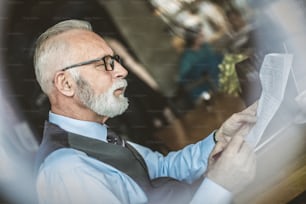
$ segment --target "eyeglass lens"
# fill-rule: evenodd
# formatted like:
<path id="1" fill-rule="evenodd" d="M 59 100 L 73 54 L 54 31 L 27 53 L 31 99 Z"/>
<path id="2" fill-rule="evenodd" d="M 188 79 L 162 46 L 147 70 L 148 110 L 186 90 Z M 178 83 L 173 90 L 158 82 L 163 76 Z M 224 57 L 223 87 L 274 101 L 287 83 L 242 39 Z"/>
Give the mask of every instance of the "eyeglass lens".
<path id="1" fill-rule="evenodd" d="M 105 67 L 107 71 L 111 71 L 114 70 L 114 63 L 115 59 L 118 63 L 122 64 L 122 60 L 121 60 L 120 56 L 116 55 L 112 56 L 107 56 L 103 58 L 103 59 L 105 66 Z"/>

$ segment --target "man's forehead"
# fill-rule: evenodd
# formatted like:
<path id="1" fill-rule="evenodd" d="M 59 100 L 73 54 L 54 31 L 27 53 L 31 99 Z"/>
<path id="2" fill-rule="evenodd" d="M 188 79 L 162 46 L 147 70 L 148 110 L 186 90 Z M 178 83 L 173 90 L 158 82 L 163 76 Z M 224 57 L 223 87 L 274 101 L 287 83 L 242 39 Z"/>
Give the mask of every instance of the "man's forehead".
<path id="1" fill-rule="evenodd" d="M 95 33 L 91 31 L 78 29 L 74 29 L 61 34 L 57 37 L 64 39 L 67 43 L 69 43 L 72 48 L 92 49 L 99 48 L 103 49 L 107 54 L 112 54 L 113 52 L 112 50 L 104 40 L 102 37 Z"/>

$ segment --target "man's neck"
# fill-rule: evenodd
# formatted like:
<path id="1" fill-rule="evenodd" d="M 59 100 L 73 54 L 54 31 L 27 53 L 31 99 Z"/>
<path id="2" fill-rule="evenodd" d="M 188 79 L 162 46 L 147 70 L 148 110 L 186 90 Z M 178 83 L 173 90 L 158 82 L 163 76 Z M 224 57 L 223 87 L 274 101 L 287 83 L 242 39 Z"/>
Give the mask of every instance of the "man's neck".
<path id="1" fill-rule="evenodd" d="M 104 124 L 108 118 L 109 117 L 103 116 L 101 116 L 97 114 L 91 110 L 87 108 L 76 107 L 72 105 L 70 106 L 61 107 L 53 105 L 51 105 L 51 110 L 53 113 L 67 117 L 68 117 L 79 120 L 90 121 L 99 123 Z"/>

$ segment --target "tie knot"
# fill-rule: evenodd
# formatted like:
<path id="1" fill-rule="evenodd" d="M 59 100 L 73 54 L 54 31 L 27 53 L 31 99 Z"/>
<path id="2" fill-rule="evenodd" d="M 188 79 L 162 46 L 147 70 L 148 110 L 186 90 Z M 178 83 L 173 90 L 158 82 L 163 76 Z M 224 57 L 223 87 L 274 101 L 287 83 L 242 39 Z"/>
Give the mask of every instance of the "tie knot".
<path id="1" fill-rule="evenodd" d="M 107 133 L 107 139 L 108 143 L 119 145 L 124 146 L 125 143 L 123 139 L 115 133 L 112 131 L 108 130 Z"/>

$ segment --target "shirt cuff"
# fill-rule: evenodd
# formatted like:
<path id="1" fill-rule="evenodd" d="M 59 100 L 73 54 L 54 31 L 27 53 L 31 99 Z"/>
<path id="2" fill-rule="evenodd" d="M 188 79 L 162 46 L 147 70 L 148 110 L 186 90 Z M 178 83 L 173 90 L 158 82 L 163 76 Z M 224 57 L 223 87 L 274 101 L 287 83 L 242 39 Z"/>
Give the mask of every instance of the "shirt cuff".
<path id="1" fill-rule="evenodd" d="M 233 198 L 232 193 L 223 187 L 217 184 L 208 178 L 205 178 L 200 186 L 196 192 L 190 204 L 201 204 L 205 203 L 214 204 L 229 204 L 231 203 Z"/>

